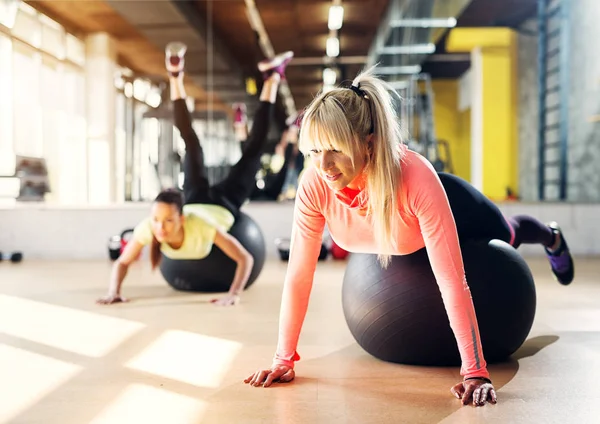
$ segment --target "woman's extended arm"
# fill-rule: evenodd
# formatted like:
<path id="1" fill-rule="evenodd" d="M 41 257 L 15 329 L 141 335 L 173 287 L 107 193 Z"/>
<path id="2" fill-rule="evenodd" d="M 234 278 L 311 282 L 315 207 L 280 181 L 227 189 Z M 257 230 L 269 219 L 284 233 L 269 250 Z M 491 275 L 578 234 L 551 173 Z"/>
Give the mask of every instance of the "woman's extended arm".
<path id="1" fill-rule="evenodd" d="M 445 190 L 432 166 L 428 163 L 420 168 L 412 178 L 412 187 L 408 186 L 409 204 L 418 220 L 435 277 L 439 287 L 452 329 L 456 338 L 462 361 L 461 373 L 464 379 L 450 389 L 452 394 L 464 404 L 472 402 L 476 406 L 483 406 L 488 400 L 491 404 L 497 402 L 495 390 L 491 382 L 484 357 L 477 320 L 470 290 L 466 280 L 459 240 L 453 214 Z"/>
<path id="2" fill-rule="evenodd" d="M 293 377 L 293 371 L 294 363 L 300 358 L 296 351 L 301 330 L 306 314 L 313 283 L 313 279 L 318 260 L 325 223 L 325 219 L 321 213 L 319 204 L 322 200 L 317 190 L 313 190 L 310 183 L 317 176 L 305 175 L 298 191 L 295 202 L 294 221 L 292 230 L 289 262 L 284 285 L 280 311 L 279 334 L 278 344 L 271 368 L 266 370 L 258 370 L 244 381 L 258 387 L 264 383 L 265 387 L 281 377 L 281 381 L 290 381 Z"/>
<path id="3" fill-rule="evenodd" d="M 237 263 L 235 274 L 228 294 L 222 298 L 213 300 L 213 303 L 223 306 L 235 305 L 239 300 L 239 295 L 244 289 L 249 279 L 254 263 L 254 259 L 248 251 L 243 247 L 239 241 L 229 234 L 217 229 L 216 235 L 214 241 L 214 245 L 222 250 L 223 252 Z"/>
<path id="4" fill-rule="evenodd" d="M 109 304 L 128 301 L 127 299 L 121 296 L 121 287 L 128 270 L 130 264 L 137 258 L 144 246 L 144 245 L 132 239 L 126 246 L 119 258 L 115 262 L 112 269 L 109 285 L 108 295 L 97 300 L 97 303 L 102 304 Z"/>
<path id="5" fill-rule="evenodd" d="M 426 162 L 424 166 L 415 167 L 415 172 L 407 183 L 408 201 L 411 209 L 418 219 L 430 262 L 440 290 L 453 332 L 456 338 L 462 361 L 461 373 L 465 378 L 476 377 L 489 378 L 486 361 L 483 354 L 478 325 L 469 287 L 466 280 L 462 255 L 453 214 L 445 191 L 433 167 Z"/>

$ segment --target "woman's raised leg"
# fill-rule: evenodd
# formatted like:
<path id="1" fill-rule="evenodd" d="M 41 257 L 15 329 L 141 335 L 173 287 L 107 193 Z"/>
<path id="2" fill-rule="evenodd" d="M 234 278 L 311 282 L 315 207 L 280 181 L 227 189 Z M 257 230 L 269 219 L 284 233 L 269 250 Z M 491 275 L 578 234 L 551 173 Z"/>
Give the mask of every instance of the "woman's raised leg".
<path id="1" fill-rule="evenodd" d="M 292 60 L 293 52 L 287 52 L 259 63 L 258 68 L 264 75 L 265 79 L 260 98 L 260 103 L 253 122 L 252 129 L 245 143 L 241 158 L 231 169 L 227 177 L 214 187 L 214 193 L 219 196 L 220 200 L 228 205 L 229 210 L 239 210 L 254 190 L 256 174 L 261 167 L 261 159 L 267 140 L 267 135 L 271 121 L 280 81 L 284 76 L 286 66 Z"/>
<path id="2" fill-rule="evenodd" d="M 563 234 L 555 222 L 544 224 L 535 218 L 527 215 L 521 215 L 505 218 L 497 206 L 469 183 L 451 174 L 439 173 L 440 180 L 446 191 L 455 220 L 460 240 L 477 239 L 500 239 L 517 248 L 522 244 L 539 244 L 543 246 L 549 260 L 552 271 L 559 282 L 564 285 L 570 284 L 574 277 L 574 263 Z"/>
<path id="3" fill-rule="evenodd" d="M 184 171 L 184 181 L 183 186 L 185 203 L 211 203 L 209 193 L 209 183 L 204 162 L 204 154 L 198 137 L 192 126 L 192 119 L 186 103 L 186 93 L 184 83 L 184 67 L 186 47 L 183 43 L 174 42 L 167 45 L 166 50 L 166 66 L 169 73 L 170 95 L 173 106 L 175 127 L 178 129 L 185 144 L 186 150 L 183 167 Z"/>

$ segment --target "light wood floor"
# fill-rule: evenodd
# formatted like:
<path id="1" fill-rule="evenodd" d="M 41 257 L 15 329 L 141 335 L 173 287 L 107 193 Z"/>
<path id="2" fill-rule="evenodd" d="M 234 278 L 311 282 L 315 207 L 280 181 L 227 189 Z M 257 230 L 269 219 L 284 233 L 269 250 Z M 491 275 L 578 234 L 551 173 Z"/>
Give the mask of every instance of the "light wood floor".
<path id="1" fill-rule="evenodd" d="M 554 281 L 544 259 L 528 260 L 537 279 L 538 307 L 535 325 L 526 343 L 511 362 L 490 367 L 500 403 L 482 408 L 463 407 L 450 395 L 449 388 L 459 380 L 458 369 L 409 367 L 385 363 L 372 358 L 356 345 L 345 324 L 339 297 L 344 264 L 329 262 L 319 265 L 310 307 L 302 335 L 296 382 L 267 389 L 249 387 L 241 382 L 254 369 L 270 366 L 277 338 L 277 322 L 285 264 L 268 262 L 260 280 L 244 296 L 241 306 L 222 309 L 207 303 L 211 296 L 174 292 L 144 263 L 133 266 L 123 292 L 133 299 L 129 304 L 98 306 L 93 301 L 105 292 L 110 269 L 109 262 L 44 262 L 26 261 L 21 264 L 0 263 L 0 423 L 80 424 L 85 423 L 169 424 L 190 423 L 494 423 L 600 423 L 600 259 L 580 259 L 577 263 L 577 281 L 565 288 Z"/>

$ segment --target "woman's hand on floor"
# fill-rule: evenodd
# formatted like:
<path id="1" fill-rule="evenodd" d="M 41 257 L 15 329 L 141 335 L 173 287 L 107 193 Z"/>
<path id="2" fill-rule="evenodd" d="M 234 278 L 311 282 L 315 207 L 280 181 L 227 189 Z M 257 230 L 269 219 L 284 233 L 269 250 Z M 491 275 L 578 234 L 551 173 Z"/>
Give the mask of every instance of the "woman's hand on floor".
<path id="1" fill-rule="evenodd" d="M 234 306 L 238 304 L 240 300 L 240 296 L 236 295 L 229 294 L 222 297 L 222 298 L 210 300 L 212 301 L 210 302 L 218 306 Z"/>
<path id="2" fill-rule="evenodd" d="M 286 383 L 292 381 L 295 377 L 295 372 L 291 367 L 283 365 L 275 366 L 270 369 L 260 370 L 255 372 L 243 381 L 246 383 L 256 387 L 264 386 L 262 387 L 269 387 L 274 382 Z"/>
<path id="3" fill-rule="evenodd" d="M 495 390 L 492 384 L 482 379 L 471 379 L 459 383 L 452 387 L 451 391 L 454 396 L 461 400 L 463 405 L 466 405 L 471 402 L 471 398 L 474 406 L 483 406 L 488 401 L 493 404 L 497 404 L 497 398 Z"/>
<path id="4" fill-rule="evenodd" d="M 109 295 L 100 298 L 95 302 L 98 304 L 102 304 L 106 305 L 116 303 L 124 302 L 128 302 L 130 300 L 120 295 L 113 295 L 109 294 Z"/>

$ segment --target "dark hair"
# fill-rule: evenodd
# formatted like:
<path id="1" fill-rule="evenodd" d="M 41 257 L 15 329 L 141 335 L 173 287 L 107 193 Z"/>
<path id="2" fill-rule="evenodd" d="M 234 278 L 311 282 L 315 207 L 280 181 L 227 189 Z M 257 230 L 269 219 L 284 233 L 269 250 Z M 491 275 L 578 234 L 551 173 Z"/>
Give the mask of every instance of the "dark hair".
<path id="1" fill-rule="evenodd" d="M 166 189 L 162 191 L 158 194 L 154 200 L 155 203 L 165 203 L 171 205 L 175 205 L 179 213 L 183 215 L 183 208 L 184 200 L 182 195 L 180 191 L 176 189 Z M 150 249 L 150 258 L 152 269 L 156 269 L 156 268 L 160 263 L 161 257 L 160 248 L 160 244 L 154 235 L 153 236 Z"/>

